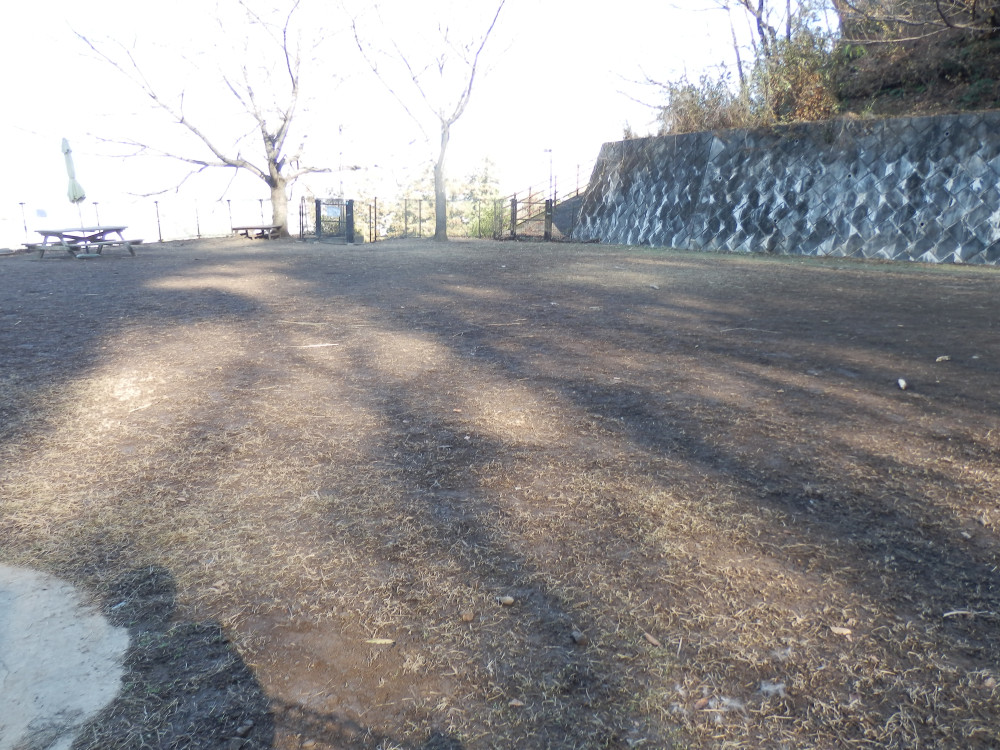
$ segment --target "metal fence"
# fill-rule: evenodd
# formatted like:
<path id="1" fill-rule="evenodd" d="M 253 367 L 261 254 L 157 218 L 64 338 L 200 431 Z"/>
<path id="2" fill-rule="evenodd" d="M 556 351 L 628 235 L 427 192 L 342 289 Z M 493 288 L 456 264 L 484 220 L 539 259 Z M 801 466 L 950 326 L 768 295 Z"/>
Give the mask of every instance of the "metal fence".
<path id="1" fill-rule="evenodd" d="M 349 226 L 353 226 L 353 243 L 374 242 L 398 238 L 429 238 L 434 236 L 436 221 L 434 200 L 408 197 L 391 201 L 372 199 L 368 201 L 334 198 L 319 199 L 302 198 L 299 208 L 299 237 L 348 242 Z M 451 238 L 490 238 L 496 236 L 497 230 L 494 199 L 472 200 L 454 199 L 448 201 L 448 233 Z M 348 212 L 353 222 L 348 223 Z"/>
<path id="2" fill-rule="evenodd" d="M 169 197 L 112 201 L 86 201 L 78 207 L 59 206 L 58 213 L 47 207 L 26 202 L 0 207 L 0 247 L 16 248 L 39 240 L 36 229 L 60 226 L 114 224 L 127 225 L 129 237 L 149 242 L 226 236 L 232 234 L 232 226 L 266 224 L 271 222 L 272 211 L 270 199 L 237 199 L 210 201 L 198 201 Z M 296 217 L 289 213 L 289 230 L 294 233 L 299 230 L 294 224 Z"/>
<path id="3" fill-rule="evenodd" d="M 173 196 L 102 202 L 90 200 L 78 207 L 61 206 L 50 216 L 43 207 L 26 202 L 0 207 L 0 248 L 15 248 L 38 241 L 36 229 L 60 226 L 114 224 L 127 225 L 129 237 L 149 242 L 229 236 L 233 226 L 270 224 L 272 212 L 270 199 L 231 199 L 212 201 L 196 201 Z M 348 241 L 348 207 L 352 208 L 353 243 L 373 242 L 394 238 L 430 238 L 435 234 L 435 201 L 422 196 L 388 200 L 350 200 L 339 198 L 318 198 L 301 197 L 297 212 L 293 204 L 288 207 L 288 231 L 293 236 Z M 575 209 L 582 191 L 579 185 L 565 195 L 557 197 L 555 182 L 550 180 L 548 189 L 530 189 L 507 197 L 475 199 L 455 198 L 448 200 L 448 235 L 457 238 L 532 239 L 559 239 L 568 234 L 576 219 Z"/>
<path id="4" fill-rule="evenodd" d="M 421 197 L 408 197 L 384 205 L 380 215 L 382 219 L 381 227 L 386 237 L 408 238 L 434 237 L 436 229 L 436 201 Z M 449 237 L 464 238 L 491 238 L 494 233 L 494 201 L 490 199 L 474 199 L 452 198 L 447 202 L 447 230 Z"/>
<path id="5" fill-rule="evenodd" d="M 558 195 L 553 187 L 548 193 L 536 187 L 495 201 L 494 216 L 494 239 L 521 239 L 550 241 L 568 238 L 576 224 L 584 187 L 578 185 L 565 195 Z"/>

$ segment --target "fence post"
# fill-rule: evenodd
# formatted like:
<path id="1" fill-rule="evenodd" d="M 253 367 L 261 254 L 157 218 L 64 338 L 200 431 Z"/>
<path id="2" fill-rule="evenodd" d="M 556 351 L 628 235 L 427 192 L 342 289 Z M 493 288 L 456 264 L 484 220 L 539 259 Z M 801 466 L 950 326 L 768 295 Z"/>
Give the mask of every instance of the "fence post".
<path id="1" fill-rule="evenodd" d="M 544 241 L 552 241 L 553 208 L 554 204 L 553 199 L 546 199 L 544 211 Z"/>
<path id="2" fill-rule="evenodd" d="M 163 243 L 162 231 L 159 210 L 159 202 L 158 200 L 154 202 L 157 220 L 158 236 L 159 242 Z"/>
<path id="3" fill-rule="evenodd" d="M 377 243 L 377 231 L 378 211 L 377 196 L 373 200 L 373 205 L 374 217 L 371 229 L 373 238 L 372 241 Z"/>
<path id="4" fill-rule="evenodd" d="M 315 201 L 315 232 L 317 239 L 321 238 L 322 232 L 322 225 L 321 221 L 322 211 L 322 200 L 318 198 Z"/>
<path id="5" fill-rule="evenodd" d="M 510 234 L 511 238 L 516 238 L 517 214 L 517 201 L 516 194 L 514 194 L 511 199 L 511 225 Z"/>
<path id="6" fill-rule="evenodd" d="M 354 199 L 349 199 L 346 203 L 345 213 L 346 215 L 347 244 L 354 244 L 355 231 L 354 226 Z"/>

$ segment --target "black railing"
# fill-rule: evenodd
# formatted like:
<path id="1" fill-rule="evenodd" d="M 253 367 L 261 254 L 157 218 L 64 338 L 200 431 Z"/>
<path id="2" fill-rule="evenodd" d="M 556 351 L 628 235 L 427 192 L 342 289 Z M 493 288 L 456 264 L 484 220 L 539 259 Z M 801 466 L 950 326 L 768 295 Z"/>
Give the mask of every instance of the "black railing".
<path id="1" fill-rule="evenodd" d="M 579 206 L 585 188 L 579 185 L 565 195 L 558 195 L 553 184 L 548 191 L 534 188 L 496 200 L 494 212 L 497 218 L 494 227 L 493 238 L 498 239 L 533 239 L 550 241 L 568 238 L 576 224 Z"/>

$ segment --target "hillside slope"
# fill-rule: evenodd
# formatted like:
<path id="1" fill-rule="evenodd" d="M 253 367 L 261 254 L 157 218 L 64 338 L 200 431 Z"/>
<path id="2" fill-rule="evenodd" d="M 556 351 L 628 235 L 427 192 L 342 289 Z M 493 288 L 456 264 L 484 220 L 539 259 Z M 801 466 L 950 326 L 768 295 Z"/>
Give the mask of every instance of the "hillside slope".
<path id="1" fill-rule="evenodd" d="M 879 45 L 842 45 L 838 53 L 839 62 L 834 77 L 838 96 L 844 113 L 862 116 L 925 115 L 1000 108 L 1000 38 L 971 38 L 958 32 L 949 32 L 914 41 Z"/>

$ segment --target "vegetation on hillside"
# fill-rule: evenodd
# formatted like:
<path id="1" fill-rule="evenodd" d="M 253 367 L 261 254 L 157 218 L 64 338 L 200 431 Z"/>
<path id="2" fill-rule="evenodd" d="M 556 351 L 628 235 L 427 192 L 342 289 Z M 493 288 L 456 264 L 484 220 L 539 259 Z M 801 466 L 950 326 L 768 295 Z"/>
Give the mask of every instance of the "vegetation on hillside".
<path id="1" fill-rule="evenodd" d="M 804 2 L 795 5 L 767 0 L 719 0 L 719 9 L 727 13 L 732 30 L 743 15 L 753 31 L 748 45 L 738 43 L 733 31 L 736 66 L 696 80 L 648 81 L 659 91 L 659 135 L 730 128 L 748 128 L 845 116 L 852 117 L 931 114 L 1000 107 L 1000 2 L 922 2 L 918 0 L 830 0 L 832 4 Z"/>

